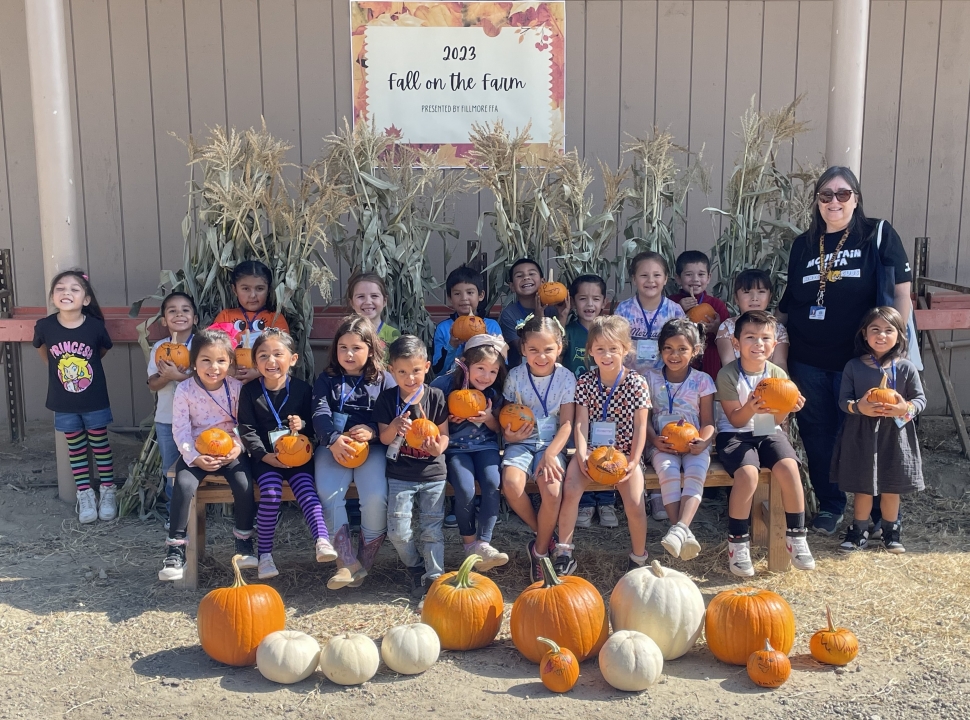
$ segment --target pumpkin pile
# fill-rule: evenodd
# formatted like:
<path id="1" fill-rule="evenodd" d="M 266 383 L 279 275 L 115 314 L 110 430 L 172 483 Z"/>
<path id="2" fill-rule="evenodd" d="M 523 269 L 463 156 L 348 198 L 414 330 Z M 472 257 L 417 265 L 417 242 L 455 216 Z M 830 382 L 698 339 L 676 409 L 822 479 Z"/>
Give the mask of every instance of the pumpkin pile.
<path id="1" fill-rule="evenodd" d="M 461 651 L 485 647 L 493 641 L 501 628 L 504 606 L 503 598 L 499 588 L 492 580 L 481 574 L 472 572 L 472 567 L 483 558 L 473 553 L 466 558 L 457 572 L 444 573 L 433 582 L 426 595 L 422 612 L 422 621 L 436 632 L 442 648 Z"/>

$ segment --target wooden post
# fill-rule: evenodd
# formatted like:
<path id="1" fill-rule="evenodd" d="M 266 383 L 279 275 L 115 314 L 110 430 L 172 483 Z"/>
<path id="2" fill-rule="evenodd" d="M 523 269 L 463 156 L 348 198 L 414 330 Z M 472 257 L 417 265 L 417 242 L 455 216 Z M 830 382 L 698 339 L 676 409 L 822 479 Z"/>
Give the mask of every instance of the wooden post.
<path id="1" fill-rule="evenodd" d="M 846 166 L 860 174 L 866 79 L 870 4 L 869 0 L 834 0 L 832 20 L 828 110 L 826 132 L 826 160 L 829 165 Z"/>

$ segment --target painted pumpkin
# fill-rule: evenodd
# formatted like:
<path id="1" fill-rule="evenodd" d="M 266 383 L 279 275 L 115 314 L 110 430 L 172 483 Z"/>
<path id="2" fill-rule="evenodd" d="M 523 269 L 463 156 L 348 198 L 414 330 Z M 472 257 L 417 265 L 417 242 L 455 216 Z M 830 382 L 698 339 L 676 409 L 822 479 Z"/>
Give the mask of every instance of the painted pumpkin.
<path id="1" fill-rule="evenodd" d="M 683 419 L 678 420 L 680 421 L 667 423 L 661 430 L 661 434 L 674 449 L 678 453 L 684 454 L 689 452 L 690 443 L 694 440 L 699 438 L 699 434 L 696 427 Z"/>
<path id="2" fill-rule="evenodd" d="M 486 326 L 483 319 L 475 315 L 466 315 L 457 317 L 452 325 L 451 332 L 452 337 L 462 343 L 477 335 L 484 334 L 487 332 Z"/>
<path id="3" fill-rule="evenodd" d="M 354 469 L 360 467 L 367 459 L 369 455 L 369 443 L 365 442 L 359 442 L 349 439 L 348 445 L 352 449 L 354 454 L 348 459 L 342 460 L 336 460 L 340 465 L 349 469 Z"/>
<path id="4" fill-rule="evenodd" d="M 759 382 L 754 391 L 755 396 L 760 398 L 768 409 L 774 414 L 786 414 L 792 412 L 796 407 L 799 396 L 799 390 L 793 381 L 783 378 L 765 378 Z"/>
<path id="5" fill-rule="evenodd" d="M 709 303 L 699 303 L 687 311 L 686 315 L 690 321 L 694 323 L 707 325 L 721 318 L 716 310 Z"/>
<path id="6" fill-rule="evenodd" d="M 161 361 L 164 361 L 172 363 L 181 370 L 188 369 L 190 362 L 190 355 L 188 347 L 184 344 L 173 342 L 163 342 L 157 349 L 154 357 L 156 365 Z"/>
<path id="7" fill-rule="evenodd" d="M 591 478 L 596 482 L 603 485 L 615 485 L 625 476 L 628 464 L 626 456 L 612 445 L 596 447 L 590 454 L 587 461 L 587 469 Z"/>
<path id="8" fill-rule="evenodd" d="M 535 417 L 531 409 L 524 405 L 517 403 L 510 403 L 503 406 L 499 415 L 499 422 L 502 428 L 509 428 L 513 433 L 519 431 L 527 424 L 535 424 Z"/>
<path id="9" fill-rule="evenodd" d="M 599 652 L 598 661 L 600 670 L 605 680 L 613 687 L 619 690 L 636 692 L 644 690 L 655 684 L 661 678 L 663 666 L 663 655 L 654 641 L 646 635 L 633 630 L 620 630 L 612 634 Z"/>
<path id="10" fill-rule="evenodd" d="M 313 457 L 313 447 L 308 437 L 302 434 L 291 432 L 279 438 L 276 442 L 274 448 L 278 460 L 288 467 L 299 467 L 311 461 Z"/>
<path id="11" fill-rule="evenodd" d="M 211 428 L 202 432 L 196 439 L 195 444 L 195 448 L 200 454 L 215 457 L 225 457 L 232 451 L 234 444 L 232 436 L 227 432 L 219 428 Z"/>
<path id="12" fill-rule="evenodd" d="M 409 446 L 415 449 L 420 449 L 426 438 L 437 438 L 440 433 L 438 426 L 433 422 L 425 418 L 417 418 L 412 421 L 410 428 L 405 436 L 405 440 Z"/>
<path id="13" fill-rule="evenodd" d="M 374 677 L 380 664 L 380 656 L 376 645 L 372 639 L 362 634 L 343 633 L 332 638 L 322 650 L 320 657 L 320 668 L 333 683 L 344 685 L 357 685 L 368 681 Z"/>
<path id="14" fill-rule="evenodd" d="M 584 579 L 576 576 L 557 577 L 549 558 L 541 558 L 543 580 L 531 585 L 519 595 L 512 607 L 510 622 L 511 635 L 513 642 L 522 655 L 534 663 L 539 663 L 547 647 L 536 638 L 544 637 L 563 647 L 570 648 L 580 662 L 598 653 L 608 636 L 608 621 L 602 597 L 593 585 Z"/>
<path id="15" fill-rule="evenodd" d="M 388 668 L 400 674 L 413 675 L 423 673 L 436 662 L 440 653 L 440 642 L 435 630 L 423 622 L 392 627 L 386 633 L 381 643 L 381 656 Z"/>
<path id="16" fill-rule="evenodd" d="M 252 350 L 249 348 L 240 346 L 234 349 L 234 360 L 237 369 L 251 369 L 254 367 L 252 355 Z"/>
<path id="17" fill-rule="evenodd" d="M 482 557 L 474 554 L 466 557 L 458 571 L 443 574 L 429 587 L 422 610 L 422 621 L 435 630 L 443 648 L 451 650 L 467 650 L 485 647 L 493 641 L 501 628 L 504 606 L 502 595 L 497 585 L 490 579 L 478 573 L 472 572 L 472 568 Z"/>
<path id="18" fill-rule="evenodd" d="M 234 666 L 252 666 L 256 661 L 257 648 L 267 635 L 285 628 L 285 610 L 283 602 L 277 591 L 268 585 L 258 584 L 247 585 L 242 577 L 237 563 L 243 556 L 237 555 L 231 559 L 235 578 L 231 587 L 213 589 L 204 597 L 199 606 L 197 616 L 197 626 L 200 643 L 205 653 L 218 662 Z"/>
<path id="19" fill-rule="evenodd" d="M 565 302 L 568 297 L 568 290 L 564 284 L 552 281 L 541 283 L 538 293 L 539 302 L 544 306 L 551 305 L 556 305 Z"/>
<path id="20" fill-rule="evenodd" d="M 566 692 L 576 685 L 579 675 L 579 662 L 573 653 L 567 648 L 562 648 L 554 642 L 546 638 L 538 637 L 537 641 L 544 644 L 549 648 L 540 660 L 539 667 L 540 680 L 546 688 L 553 692 L 561 693 Z"/>
<path id="21" fill-rule="evenodd" d="M 828 627 L 817 631 L 810 640 L 810 651 L 813 658 L 822 663 L 831 665 L 842 666 L 846 665 L 857 656 L 859 649 L 858 639 L 848 628 L 835 628 L 830 608 L 826 605 L 826 612 Z"/>
<path id="22" fill-rule="evenodd" d="M 897 404 L 897 395 L 896 391 L 888 387 L 888 380 L 887 375 L 883 373 L 879 386 L 870 390 L 867 398 L 869 402 L 874 403 Z"/>
<path id="23" fill-rule="evenodd" d="M 256 651 L 256 662 L 258 671 L 267 679 L 282 684 L 292 684 L 307 679 L 317 668 L 321 650 L 318 642 L 310 636 L 301 632 L 289 630 L 282 630 L 268 634 L 259 645 Z"/>
<path id="24" fill-rule="evenodd" d="M 786 654 L 774 649 L 768 640 L 765 640 L 763 649 L 756 651 L 749 656 L 746 666 L 748 676 L 758 686 L 768 688 L 777 688 L 786 682 L 791 672 L 791 663 Z"/>
<path id="25" fill-rule="evenodd" d="M 705 630 L 708 646 L 716 658 L 725 663 L 744 666 L 752 653 L 762 648 L 766 638 L 772 646 L 787 655 L 792 649 L 795 638 L 795 619 L 792 609 L 782 597 L 771 591 L 748 587 L 742 587 L 721 592 L 713 598 L 707 609 Z"/>
<path id="26" fill-rule="evenodd" d="M 470 389 L 466 388 L 452 391 L 448 397 L 448 409 L 451 414 L 463 419 L 468 419 L 484 411 L 487 407 L 487 401 L 483 393 L 476 389 Z"/>

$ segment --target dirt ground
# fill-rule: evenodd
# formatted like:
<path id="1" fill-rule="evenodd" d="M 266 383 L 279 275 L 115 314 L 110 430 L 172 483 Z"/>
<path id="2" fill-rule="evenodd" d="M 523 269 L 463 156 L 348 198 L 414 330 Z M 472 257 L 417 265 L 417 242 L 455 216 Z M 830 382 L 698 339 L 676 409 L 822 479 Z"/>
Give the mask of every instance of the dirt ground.
<path id="1" fill-rule="evenodd" d="M 684 657 L 666 664 L 660 684 L 643 693 L 619 693 L 604 682 L 594 659 L 584 663 L 578 686 L 566 695 L 552 696 L 539 684 L 536 667 L 517 654 L 506 627 L 490 648 L 467 653 L 443 652 L 437 664 L 420 677 L 400 677 L 383 666 L 373 681 L 352 689 L 336 686 L 319 674 L 291 687 L 265 681 L 255 668 L 232 669 L 210 660 L 198 646 L 195 622 L 197 604 L 210 588 L 229 583 L 230 523 L 218 511 L 211 521 L 199 592 L 182 592 L 156 580 L 165 538 L 158 520 L 126 519 L 80 527 L 72 508 L 57 500 L 51 429 L 41 424 L 30 427 L 30 440 L 22 446 L 0 445 L 0 718 L 70 717 L 189 718 L 201 717 L 384 718 L 432 716 L 466 718 L 577 717 L 737 718 L 752 717 L 820 718 L 834 714 L 849 718 L 970 718 L 970 464 L 959 456 L 952 424 L 924 421 L 921 431 L 928 491 L 904 501 L 904 556 L 873 550 L 846 558 L 836 553 L 838 538 L 809 538 L 819 563 L 815 573 L 769 574 L 761 550 L 758 575 L 750 584 L 779 591 L 793 606 L 798 628 L 791 680 L 775 692 L 755 688 L 742 669 L 716 662 L 702 640 Z M 405 575 L 391 547 L 383 548 L 373 574 L 359 590 L 328 591 L 325 582 L 333 568 L 314 563 L 311 544 L 298 512 L 288 508 L 278 534 L 275 555 L 282 574 L 271 582 L 285 598 L 289 628 L 308 632 L 322 642 L 341 631 L 363 632 L 378 641 L 389 626 L 419 619 L 407 597 Z M 720 590 L 737 585 L 725 566 L 724 499 L 706 500 L 694 529 L 705 550 L 692 562 L 668 561 L 659 542 L 666 524 L 650 522 L 649 551 L 654 558 L 692 575 L 708 600 Z M 626 527 L 611 531 L 595 526 L 578 534 L 579 571 L 607 595 L 626 567 Z M 823 623 L 824 603 L 830 603 L 839 623 L 853 629 L 860 638 L 861 655 L 844 670 L 821 666 L 808 656 L 808 638 Z M 506 611 L 527 582 L 524 525 L 507 518 L 496 529 L 494 544 L 513 555 L 510 564 L 491 573 L 506 597 Z M 136 439 L 112 435 L 117 467 L 125 470 L 139 448 Z M 457 567 L 461 550 L 455 530 L 447 530 L 447 567 Z"/>

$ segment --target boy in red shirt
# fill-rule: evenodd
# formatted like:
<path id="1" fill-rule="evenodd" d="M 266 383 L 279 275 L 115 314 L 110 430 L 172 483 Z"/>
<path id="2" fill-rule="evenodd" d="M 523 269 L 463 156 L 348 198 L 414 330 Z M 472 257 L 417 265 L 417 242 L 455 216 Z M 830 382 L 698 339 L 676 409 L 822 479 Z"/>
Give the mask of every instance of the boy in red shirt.
<path id="1" fill-rule="evenodd" d="M 675 278 L 681 290 L 669 298 L 673 301 L 679 303 L 685 312 L 700 304 L 706 303 L 717 312 L 719 318 L 704 325 L 706 348 L 701 360 L 700 368 L 714 379 L 721 368 L 721 360 L 714 339 L 720 324 L 730 316 L 729 310 L 724 302 L 706 292 L 711 280 L 709 257 L 701 251 L 689 250 L 682 253 L 677 257 L 675 267 Z"/>

